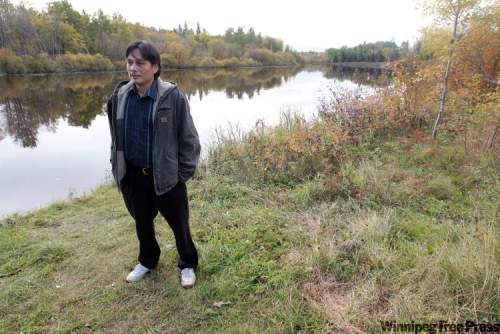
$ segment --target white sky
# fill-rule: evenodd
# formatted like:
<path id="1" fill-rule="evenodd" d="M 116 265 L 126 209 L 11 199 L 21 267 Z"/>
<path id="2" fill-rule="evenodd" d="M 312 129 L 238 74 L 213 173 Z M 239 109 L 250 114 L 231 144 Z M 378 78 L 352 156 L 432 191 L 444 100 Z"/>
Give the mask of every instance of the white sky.
<path id="1" fill-rule="evenodd" d="M 211 34 L 222 34 L 227 28 L 241 26 L 246 30 L 251 26 L 258 33 L 282 39 L 285 43 L 300 51 L 314 50 L 319 52 L 331 47 L 352 46 L 365 42 L 373 42 L 381 40 L 393 40 L 399 45 L 402 41 L 409 40 L 411 44 L 418 35 L 419 29 L 428 23 L 416 8 L 415 0 L 253 0 L 249 1 L 221 0 L 140 1 L 135 0 L 70 0 L 74 8 L 80 12 L 84 10 L 91 14 L 100 9 L 108 15 L 118 12 L 130 22 L 161 28 L 170 29 L 186 21 L 189 27 L 194 28 L 197 22 Z M 49 0 L 26 0 L 25 3 L 39 9 L 44 9 Z M 13 0 L 15 4 L 21 1 Z"/>

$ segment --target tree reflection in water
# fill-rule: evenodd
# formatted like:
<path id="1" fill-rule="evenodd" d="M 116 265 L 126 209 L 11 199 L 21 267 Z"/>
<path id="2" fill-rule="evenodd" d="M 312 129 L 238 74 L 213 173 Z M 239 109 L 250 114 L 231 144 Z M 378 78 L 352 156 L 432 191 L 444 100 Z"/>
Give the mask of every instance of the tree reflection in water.
<path id="1" fill-rule="evenodd" d="M 43 126 L 51 131 L 56 131 L 59 119 L 65 120 L 69 125 L 88 128 L 97 115 L 104 113 L 105 102 L 115 86 L 119 81 L 127 79 L 125 73 L 104 74 L 33 76 L 0 78 L 0 140 L 8 136 L 24 147 L 36 147 L 39 128 Z M 246 96 L 250 99 L 263 90 L 281 86 L 291 78 L 297 75 L 303 68 L 278 67 L 274 68 L 255 68 L 233 69 L 187 70 L 163 71 L 162 79 L 176 82 L 179 86 L 189 97 L 196 96 L 201 100 L 209 93 L 215 91 L 223 91 L 229 99 L 237 98 L 241 99 Z M 363 84 L 367 75 L 360 71 L 350 73 L 334 71 L 323 66 L 309 70 L 321 70 L 327 78 L 335 77 L 349 79 Z M 370 78 L 378 77 L 370 72 L 366 72 Z"/>
<path id="2" fill-rule="evenodd" d="M 70 125 L 87 128 L 95 117 L 102 112 L 106 97 L 113 86 L 113 75 L 95 75 L 91 76 L 85 75 L 67 75 L 36 77 L 21 77 L 7 78 L 0 81 L 0 111 L 5 120 L 4 129 L 0 131 L 11 137 L 23 147 L 36 147 L 39 128 L 44 125 L 49 131 L 56 131 L 58 121 L 62 119 L 67 121 Z"/>
<path id="3" fill-rule="evenodd" d="M 362 85 L 379 88 L 387 87 L 389 84 L 391 79 L 391 75 L 390 71 L 384 69 L 378 68 L 362 68 L 346 67 L 334 66 L 325 71 L 325 78 L 329 78 L 341 80 L 348 80 L 360 85 Z"/>

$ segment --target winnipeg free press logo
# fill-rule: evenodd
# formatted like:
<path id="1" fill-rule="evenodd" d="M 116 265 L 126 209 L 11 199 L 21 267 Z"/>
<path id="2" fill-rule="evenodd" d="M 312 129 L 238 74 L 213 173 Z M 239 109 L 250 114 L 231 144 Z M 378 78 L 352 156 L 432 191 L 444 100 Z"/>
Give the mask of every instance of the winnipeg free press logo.
<path id="1" fill-rule="evenodd" d="M 381 328 L 383 332 L 388 332 L 397 333 L 399 332 L 416 333 L 424 332 L 431 333 L 500 333 L 500 324 L 496 323 L 495 324 L 489 323 L 478 323 L 468 320 L 462 323 L 452 323 L 442 320 L 432 323 L 416 323 L 413 321 L 410 323 L 400 323 L 393 321 L 380 321 Z"/>

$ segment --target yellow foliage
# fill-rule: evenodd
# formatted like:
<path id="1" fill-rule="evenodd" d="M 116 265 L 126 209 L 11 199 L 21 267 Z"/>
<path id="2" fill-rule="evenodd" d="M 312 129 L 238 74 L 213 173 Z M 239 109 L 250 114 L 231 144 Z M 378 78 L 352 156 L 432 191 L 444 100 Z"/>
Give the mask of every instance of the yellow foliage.
<path id="1" fill-rule="evenodd" d="M 420 40 L 421 42 L 421 49 L 420 54 L 425 58 L 434 58 L 444 63 L 446 60 L 448 55 L 450 44 L 451 39 L 452 41 L 452 34 L 451 30 L 442 28 L 435 28 L 431 27 L 431 28 L 424 29 Z"/>

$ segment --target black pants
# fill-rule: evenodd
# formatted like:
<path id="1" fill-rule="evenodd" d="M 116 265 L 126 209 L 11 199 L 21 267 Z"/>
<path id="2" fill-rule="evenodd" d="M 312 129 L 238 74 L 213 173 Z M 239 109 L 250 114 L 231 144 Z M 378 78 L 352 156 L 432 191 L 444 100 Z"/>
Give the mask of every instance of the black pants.
<path id="1" fill-rule="evenodd" d="M 173 231 L 179 256 L 178 267 L 182 269 L 187 267 L 196 268 L 198 261 L 197 251 L 193 242 L 189 226 L 189 211 L 186 184 L 180 181 L 172 190 L 158 197 L 155 193 L 152 173 L 144 175 L 142 169 L 127 164 L 127 172 L 120 186 L 126 206 L 129 212 L 135 220 L 137 236 L 139 241 L 139 255 L 138 259 L 141 264 L 147 268 L 152 269 L 156 267 L 158 263 L 161 251 L 155 237 L 155 233 L 153 220 L 157 216 L 158 210 L 167 221 Z"/>

